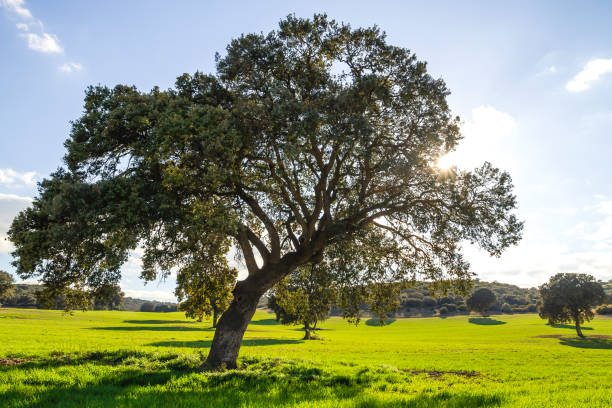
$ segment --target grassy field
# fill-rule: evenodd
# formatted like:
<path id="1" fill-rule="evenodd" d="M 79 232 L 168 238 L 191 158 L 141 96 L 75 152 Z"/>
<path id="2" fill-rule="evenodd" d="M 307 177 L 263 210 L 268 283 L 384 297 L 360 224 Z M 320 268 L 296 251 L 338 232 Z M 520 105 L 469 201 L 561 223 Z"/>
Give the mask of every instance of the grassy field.
<path id="1" fill-rule="evenodd" d="M 241 370 L 207 373 L 197 370 L 214 334 L 209 322 L 197 323 L 186 320 L 181 313 L 93 312 L 75 313 L 72 317 L 56 311 L 0 309 L 0 407 L 380 407 L 612 407 L 612 318 L 599 317 L 584 326 L 586 340 L 578 340 L 572 326 L 550 327 L 535 315 L 502 315 L 489 318 L 466 317 L 398 319 L 381 328 L 367 321 L 355 327 L 336 317 L 322 324 L 321 340 L 301 341 L 303 334 L 298 328 L 278 325 L 268 313 L 258 312 L 245 337 L 240 357 Z"/>

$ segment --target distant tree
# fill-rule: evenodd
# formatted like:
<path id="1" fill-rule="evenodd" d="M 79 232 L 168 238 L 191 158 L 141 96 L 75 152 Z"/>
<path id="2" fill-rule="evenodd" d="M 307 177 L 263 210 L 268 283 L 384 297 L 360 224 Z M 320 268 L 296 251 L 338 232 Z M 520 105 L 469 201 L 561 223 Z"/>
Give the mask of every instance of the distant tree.
<path id="1" fill-rule="evenodd" d="M 300 267 L 290 275 L 288 279 L 278 284 L 275 289 L 277 302 L 281 310 L 282 324 L 303 324 L 305 332 L 304 339 L 313 339 L 311 331 L 316 330 L 316 326 L 319 321 L 326 319 L 334 302 L 336 292 L 333 285 L 333 277 L 331 271 L 324 266 L 311 264 Z"/>
<path id="2" fill-rule="evenodd" d="M 12 276 L 6 272 L 0 269 L 0 307 L 3 301 L 13 296 L 14 290 L 15 289 L 14 280 Z"/>
<path id="3" fill-rule="evenodd" d="M 512 308 L 509 303 L 503 303 L 502 308 L 501 306 L 501 311 L 504 313 L 512 313 Z"/>
<path id="4" fill-rule="evenodd" d="M 141 304 L 140 309 L 141 312 L 153 312 L 155 308 L 155 305 L 151 302 L 145 302 Z"/>
<path id="5" fill-rule="evenodd" d="M 597 307 L 596 312 L 597 314 L 604 315 L 612 315 L 612 305 L 608 304 L 607 304 Z"/>
<path id="6" fill-rule="evenodd" d="M 436 306 L 437 305 L 437 301 L 433 297 L 429 296 L 425 296 L 427 297 L 424 297 L 422 303 L 423 307 L 426 307 L 431 308 Z"/>
<path id="7" fill-rule="evenodd" d="M 159 313 L 166 313 L 171 311 L 171 309 L 169 305 L 165 304 L 161 303 L 163 304 L 156 304 L 153 311 Z"/>
<path id="8" fill-rule="evenodd" d="M 278 322 L 281 320 L 282 313 L 283 311 L 279 304 L 277 299 L 275 293 L 271 292 L 267 295 L 266 303 L 267 307 L 275 313 L 275 321 Z"/>
<path id="9" fill-rule="evenodd" d="M 401 305 L 400 300 L 400 292 L 404 285 L 394 282 L 374 282 L 366 287 L 367 294 L 366 297 L 370 312 L 378 318 L 378 323 L 381 327 L 385 325 L 385 319 L 389 318 L 392 314 L 398 310 Z"/>
<path id="10" fill-rule="evenodd" d="M 120 310 L 124 301 L 124 294 L 118 284 L 111 284 L 97 288 L 93 293 L 92 291 L 92 301 L 94 310 Z"/>
<path id="11" fill-rule="evenodd" d="M 234 268 L 229 267 L 225 256 L 218 256 L 215 260 L 208 259 L 204 262 L 193 262 L 180 269 L 177 275 L 177 285 L 175 294 L 180 302 L 179 310 L 184 311 L 187 318 L 195 318 L 201 322 L 205 316 L 213 318 L 212 327 L 216 328 L 218 319 L 229 306 L 232 299 L 232 290 L 237 279 L 238 271 Z"/>
<path id="12" fill-rule="evenodd" d="M 597 281 L 593 276 L 587 274 L 565 273 L 559 273 L 550 278 L 550 281 L 539 288 L 542 301 L 540 306 L 539 315 L 544 319 L 548 319 L 549 324 L 553 325 L 559 323 L 574 322 L 578 337 L 584 337 L 581 328 L 581 324 L 585 321 L 589 321 L 594 317 L 593 308 L 604 301 L 605 296 L 602 284 Z"/>
<path id="13" fill-rule="evenodd" d="M 495 293 L 489 289 L 485 288 L 480 288 L 473 293 L 466 301 L 466 304 L 469 310 L 478 312 L 483 316 L 487 316 L 487 312 L 497 301 Z"/>

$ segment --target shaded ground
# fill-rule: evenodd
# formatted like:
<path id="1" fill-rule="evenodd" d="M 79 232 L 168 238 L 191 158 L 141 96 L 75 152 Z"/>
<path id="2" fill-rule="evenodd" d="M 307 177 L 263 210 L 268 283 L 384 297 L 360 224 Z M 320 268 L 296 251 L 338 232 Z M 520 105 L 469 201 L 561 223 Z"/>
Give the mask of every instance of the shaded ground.
<path id="1" fill-rule="evenodd" d="M 506 324 L 506 322 L 487 317 L 481 317 L 479 318 L 470 318 L 468 319 L 469 323 L 480 325 L 501 325 Z"/>

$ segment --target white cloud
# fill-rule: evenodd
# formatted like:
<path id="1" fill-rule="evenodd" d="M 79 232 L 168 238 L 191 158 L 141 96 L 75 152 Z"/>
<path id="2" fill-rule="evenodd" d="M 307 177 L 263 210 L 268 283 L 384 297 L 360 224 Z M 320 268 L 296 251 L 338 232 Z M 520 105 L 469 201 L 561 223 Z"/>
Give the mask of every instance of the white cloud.
<path id="1" fill-rule="evenodd" d="M 566 89 L 571 92 L 581 92 L 590 89 L 594 82 L 600 79 L 603 74 L 612 73 L 612 58 L 609 59 L 594 59 L 590 61 L 584 66 L 583 70 L 579 73 L 566 84 Z"/>
<path id="2" fill-rule="evenodd" d="M 28 47 L 33 51 L 52 54 L 57 53 L 61 54 L 65 51 L 61 45 L 58 37 L 45 31 L 43 23 L 39 20 L 35 20 L 30 10 L 25 7 L 23 0 L 0 0 L 0 5 L 17 15 L 21 21 L 16 24 L 17 29 L 23 32 L 20 36 L 26 39 Z M 68 63 L 61 66 L 69 69 L 65 72 L 70 72 L 80 69 L 80 64 L 72 63 Z"/>
<path id="3" fill-rule="evenodd" d="M 126 297 L 129 297 L 147 300 L 152 300 L 170 302 L 177 302 L 176 298 L 171 291 L 157 290 L 138 290 L 126 288 L 121 285 L 120 286 Z"/>
<path id="4" fill-rule="evenodd" d="M 0 183 L 7 187 L 16 187 L 22 185 L 33 186 L 36 182 L 34 178 L 37 174 L 34 172 L 18 172 L 10 168 L 6 168 L 4 169 L 0 169 Z"/>
<path id="5" fill-rule="evenodd" d="M 22 34 L 23 37 L 27 38 L 28 47 L 33 50 L 44 53 L 63 53 L 63 49 L 59 43 L 58 38 L 54 35 L 46 33 L 39 35 L 35 33 L 28 33 L 26 34 Z"/>
<path id="6" fill-rule="evenodd" d="M 2 6 L 8 9 L 22 18 L 28 19 L 32 19 L 32 15 L 28 8 L 24 8 L 24 0 L 1 0 Z"/>
<path id="7" fill-rule="evenodd" d="M 66 63 L 62 65 L 58 68 L 61 72 L 69 73 L 82 70 L 82 65 L 79 63 L 69 62 L 71 63 Z"/>
<path id="8" fill-rule="evenodd" d="M 14 217 L 22 210 L 31 204 L 32 199 L 28 197 L 24 197 L 12 194 L 8 194 L 0 193 L 0 254 L 5 253 L 10 253 L 13 249 L 13 245 L 7 239 L 7 233 Z"/>
<path id="9" fill-rule="evenodd" d="M 491 161 L 494 165 L 506 168 L 512 165 L 507 147 L 510 137 L 516 126 L 516 120 L 509 114 L 498 110 L 490 106 L 481 106 L 472 110 L 472 118 L 463 124 L 461 128 L 464 139 L 460 141 L 456 150 L 441 158 L 437 164 L 441 167 L 447 167 L 455 164 L 458 168 L 469 169 L 480 166 L 486 161 Z"/>

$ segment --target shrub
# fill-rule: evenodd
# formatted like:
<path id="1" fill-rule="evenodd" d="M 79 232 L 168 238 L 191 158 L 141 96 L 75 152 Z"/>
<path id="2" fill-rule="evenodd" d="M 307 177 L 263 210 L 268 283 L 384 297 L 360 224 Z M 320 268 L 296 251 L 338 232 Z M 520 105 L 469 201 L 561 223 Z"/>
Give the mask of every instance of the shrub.
<path id="1" fill-rule="evenodd" d="M 504 313 L 512 313 L 513 310 L 509 303 L 504 303 L 502 306 L 501 311 Z"/>
<path id="2" fill-rule="evenodd" d="M 450 304 L 446 304 L 445 306 L 449 313 L 450 312 L 455 312 L 457 310 L 457 306 L 453 303 L 448 303 Z"/>
<path id="3" fill-rule="evenodd" d="M 140 310 L 142 312 L 153 312 L 155 305 L 151 302 L 145 302 L 141 305 Z"/>
<path id="4" fill-rule="evenodd" d="M 421 299 L 411 297 L 409 298 L 408 298 L 403 302 L 405 306 L 410 307 L 419 307 L 423 306 L 423 301 L 422 303 Z"/>
<path id="5" fill-rule="evenodd" d="M 433 297 L 427 296 L 423 298 L 422 303 L 423 307 L 433 307 L 438 304 L 437 303 L 436 301 Z"/>
<path id="6" fill-rule="evenodd" d="M 442 315 L 448 314 L 448 311 L 447 306 L 442 306 L 439 310 L 439 314 Z"/>
<path id="7" fill-rule="evenodd" d="M 457 305 L 457 310 L 461 312 L 465 312 L 469 310 L 468 309 L 467 307 L 464 303 Z"/>
<path id="8" fill-rule="evenodd" d="M 527 311 L 531 313 L 533 313 L 537 312 L 537 305 L 532 303 L 527 306 Z"/>
<path id="9" fill-rule="evenodd" d="M 604 305 L 600 305 L 600 306 L 596 308 L 596 313 L 602 315 L 611 315 L 612 313 L 612 304 L 606 304 Z"/>

